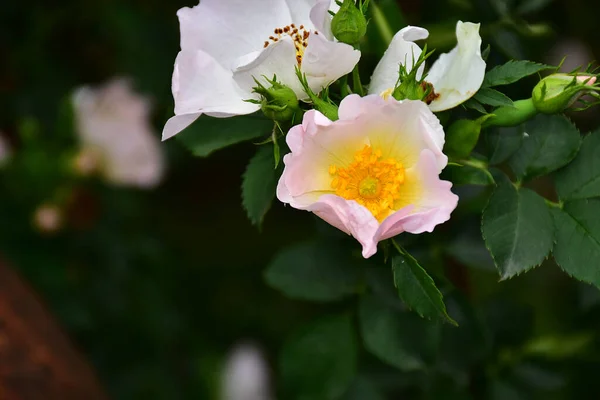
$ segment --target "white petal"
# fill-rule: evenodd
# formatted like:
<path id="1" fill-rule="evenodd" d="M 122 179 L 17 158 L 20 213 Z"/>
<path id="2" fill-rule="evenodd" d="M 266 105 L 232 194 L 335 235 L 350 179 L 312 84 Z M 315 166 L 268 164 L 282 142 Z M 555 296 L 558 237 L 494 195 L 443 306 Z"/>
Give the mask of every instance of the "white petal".
<path id="1" fill-rule="evenodd" d="M 323 2 L 327 2 L 330 0 L 286 0 L 292 18 L 292 22 L 298 27 L 303 24 L 309 31 L 313 28 L 313 24 L 310 18 L 311 9 L 318 3 Z"/>
<path id="2" fill-rule="evenodd" d="M 442 54 L 431 68 L 426 80 L 432 84 L 439 97 L 430 104 L 430 110 L 435 111 L 442 111 L 455 107 L 472 97 L 481 86 L 484 78 L 486 65 L 481 56 L 481 38 L 479 34 L 480 24 L 458 21 L 456 29 L 458 44 L 450 53 Z"/>
<path id="3" fill-rule="evenodd" d="M 313 32 L 309 38 L 307 47 L 303 57 L 301 69 L 303 73 L 305 73 L 310 87 L 313 91 L 318 92 L 323 88 L 352 71 L 359 60 L 361 55 L 360 51 L 354 49 L 353 47 L 346 44 L 327 40 L 324 36 Z"/>
<path id="4" fill-rule="evenodd" d="M 226 70 L 209 55 L 201 50 L 182 51 L 178 54 L 175 64 L 172 85 L 173 96 L 175 100 L 175 117 L 169 120 L 163 131 L 163 140 L 170 138 L 192 123 L 200 114 L 216 115 L 224 117 L 229 116 L 249 114 L 257 110 L 257 106 L 243 100 L 253 97 L 250 93 L 240 89 L 233 79 L 231 72 Z"/>
<path id="5" fill-rule="evenodd" d="M 282 27 L 292 22 L 292 18 L 285 0 L 202 0 L 199 5 L 192 8 L 183 8 L 178 11 L 181 33 L 181 50 L 195 50 L 200 49 L 209 54 L 223 66 L 232 69 L 232 62 L 242 55 L 261 49 L 275 28 Z"/>
<path id="6" fill-rule="evenodd" d="M 339 5 L 337 5 L 335 1 L 331 0 L 318 0 L 315 5 L 310 11 L 310 19 L 314 27 L 320 34 L 324 34 L 326 38 L 330 40 L 334 39 L 333 35 L 331 31 L 331 23 L 332 17 L 329 11 L 336 12 L 339 10 Z"/>
<path id="7" fill-rule="evenodd" d="M 389 46 L 373 73 L 369 87 L 369 94 L 375 94 L 379 95 L 386 90 L 394 88 L 398 80 L 399 64 L 405 65 L 409 71 L 411 70 L 415 59 L 419 57 L 421 53 L 421 49 L 414 41 L 428 38 L 428 30 L 419 27 L 407 26 L 396 33 Z M 420 78 L 423 72 L 424 64 L 420 69 L 417 78 Z"/>
<path id="8" fill-rule="evenodd" d="M 254 78 L 258 79 L 267 86 L 269 86 L 264 77 L 272 79 L 275 74 L 278 81 L 288 86 L 300 97 L 305 97 L 304 93 L 295 72 L 295 67 L 297 66 L 296 55 L 296 49 L 290 37 L 286 37 L 270 45 L 261 52 L 254 60 L 247 64 L 239 67 L 234 71 L 233 76 L 238 85 L 244 90 L 249 92 L 256 85 Z"/>

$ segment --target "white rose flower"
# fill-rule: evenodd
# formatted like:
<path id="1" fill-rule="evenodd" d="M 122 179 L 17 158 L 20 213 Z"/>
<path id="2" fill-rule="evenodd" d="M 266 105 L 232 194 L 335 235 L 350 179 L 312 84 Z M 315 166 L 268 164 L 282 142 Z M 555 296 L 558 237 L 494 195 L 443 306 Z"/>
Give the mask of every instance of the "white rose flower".
<path id="1" fill-rule="evenodd" d="M 480 24 L 459 21 L 456 26 L 457 46 L 449 53 L 441 54 L 432 66 L 426 78 L 438 96 L 429 104 L 429 108 L 435 112 L 446 110 L 457 106 L 472 97 L 480 88 L 484 78 L 486 65 L 481 55 L 481 38 L 479 34 Z M 399 31 L 394 37 L 387 50 L 374 71 L 368 93 L 373 94 L 391 93 L 398 80 L 399 64 L 404 65 L 410 71 L 414 62 L 421 54 L 421 48 L 413 41 L 426 39 L 429 34 L 427 30 L 419 27 L 408 26 Z M 417 80 L 422 77 L 424 66 L 417 73 Z"/>
<path id="2" fill-rule="evenodd" d="M 329 9 L 336 7 L 335 2 L 328 0 L 203 0 L 194 8 L 183 8 L 178 11 L 181 33 L 181 50 L 176 58 L 172 82 L 172 89 L 175 102 L 175 116 L 168 120 L 163 131 L 163 140 L 170 138 L 187 127 L 203 114 L 215 117 L 228 117 L 256 112 L 260 106 L 244 100 L 260 98 L 251 89 L 256 86 L 255 78 L 269 87 L 265 77 L 271 78 L 275 75 L 279 82 L 291 88 L 301 100 L 307 98 L 295 73 L 296 66 L 305 74 L 310 88 L 317 92 L 353 70 L 360 57 L 360 52 L 345 44 L 336 42 L 331 34 Z"/>

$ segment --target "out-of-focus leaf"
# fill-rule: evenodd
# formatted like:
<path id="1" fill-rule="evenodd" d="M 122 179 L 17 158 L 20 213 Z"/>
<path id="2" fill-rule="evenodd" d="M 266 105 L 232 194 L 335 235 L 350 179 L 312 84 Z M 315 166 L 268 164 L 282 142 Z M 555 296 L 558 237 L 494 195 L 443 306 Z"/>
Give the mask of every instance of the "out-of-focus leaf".
<path id="1" fill-rule="evenodd" d="M 467 165 L 448 165 L 443 172 L 443 177 L 450 180 L 455 186 L 468 185 L 473 185 L 486 186 L 494 184 L 493 176 L 487 171 Z"/>
<path id="2" fill-rule="evenodd" d="M 348 250 L 336 243 L 319 241 L 299 244 L 283 249 L 275 258 L 267 268 L 265 272 L 265 280 L 271 286 L 281 291 L 291 298 L 315 301 L 332 301 L 341 299 L 346 296 L 358 291 L 362 277 L 360 261 L 352 258 Z"/>
<path id="3" fill-rule="evenodd" d="M 373 382 L 368 379 L 364 377 L 359 376 L 355 380 L 350 387 L 342 399 L 343 400 L 385 400 L 384 396 L 376 387 Z"/>
<path id="4" fill-rule="evenodd" d="M 216 118 L 203 115 L 190 126 L 183 131 L 176 135 L 177 139 L 196 156 L 205 157 L 218 150 L 238 143 L 262 137 L 270 134 L 273 128 L 273 121 L 267 119 L 260 114 L 256 113 L 249 115 L 245 115 L 227 118 Z"/>
<path id="5" fill-rule="evenodd" d="M 246 211 L 249 218 L 254 225 L 260 226 L 273 201 L 279 177 L 282 172 L 282 168 L 274 169 L 273 150 L 271 146 L 263 145 L 250 161 L 243 176 L 242 191 L 242 203 Z"/>
<path id="6" fill-rule="evenodd" d="M 360 327 L 366 349 L 383 361 L 404 371 L 420 370 L 426 367 L 428 355 L 434 353 L 438 343 L 440 324 L 436 324 L 420 318 L 415 314 L 410 312 L 401 312 L 391 307 L 381 300 L 373 296 L 364 296 L 361 300 L 359 310 Z"/>
<path id="7" fill-rule="evenodd" d="M 282 351 L 280 362 L 283 384 L 288 399 L 308 400 L 313 399 L 337 399 L 345 393 L 356 375 L 357 353 L 357 345 L 351 319 L 349 315 L 325 318 L 299 332 L 287 341 Z"/>
<path id="8" fill-rule="evenodd" d="M 547 174 L 569 163 L 576 155 L 581 142 L 579 131 L 566 117 L 554 115 L 540 115 L 525 125 L 525 136 L 522 144 L 518 151 L 510 158 L 510 165 L 512 169 L 519 178 L 530 178 Z"/>
<path id="9" fill-rule="evenodd" d="M 584 138 L 579 152 L 574 160 L 568 165 L 557 173 L 555 179 L 557 192 L 562 201 L 588 198 L 600 196 L 600 129 Z"/>
<path id="10" fill-rule="evenodd" d="M 550 212 L 543 199 L 533 191 L 523 188 L 517 189 L 507 179 L 499 183 L 483 213 L 482 224 L 482 232 L 486 245 L 493 257 L 502 279 L 510 278 L 538 265 L 545 259 L 552 249 L 554 237 L 554 229 Z"/>

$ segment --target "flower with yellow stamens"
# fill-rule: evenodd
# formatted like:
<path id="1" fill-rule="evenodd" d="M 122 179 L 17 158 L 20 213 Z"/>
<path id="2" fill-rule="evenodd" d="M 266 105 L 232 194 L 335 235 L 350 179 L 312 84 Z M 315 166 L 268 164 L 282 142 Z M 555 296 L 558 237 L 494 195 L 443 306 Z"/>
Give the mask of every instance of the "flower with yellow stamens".
<path id="1" fill-rule="evenodd" d="M 404 232 L 414 233 L 431 232 L 435 226 L 448 220 L 459 198 L 450 191 L 451 183 L 439 179 L 439 174 L 447 163 L 447 157 L 443 154 L 444 132 L 438 120 L 422 101 L 383 99 L 375 94 L 363 98 L 352 94 L 343 100 L 339 109 L 339 120 L 333 122 L 317 111 L 311 110 L 304 115 L 303 123 L 292 128 L 286 137 L 291 152 L 284 157 L 285 168 L 278 185 L 277 194 L 279 200 L 296 208 L 312 212 L 339 229 L 353 236 L 363 245 L 363 257 L 369 257 L 376 252 L 378 242 Z"/>

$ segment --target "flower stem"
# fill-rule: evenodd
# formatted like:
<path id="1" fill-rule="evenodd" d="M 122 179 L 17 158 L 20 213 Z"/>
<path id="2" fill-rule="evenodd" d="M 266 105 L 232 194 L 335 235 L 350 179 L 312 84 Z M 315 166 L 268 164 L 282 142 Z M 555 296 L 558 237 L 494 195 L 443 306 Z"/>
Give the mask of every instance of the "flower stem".
<path id="1" fill-rule="evenodd" d="M 358 64 L 357 64 L 354 69 L 352 73 L 353 83 L 353 91 L 360 96 L 364 96 L 364 89 L 362 85 L 358 68 Z"/>

